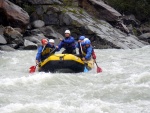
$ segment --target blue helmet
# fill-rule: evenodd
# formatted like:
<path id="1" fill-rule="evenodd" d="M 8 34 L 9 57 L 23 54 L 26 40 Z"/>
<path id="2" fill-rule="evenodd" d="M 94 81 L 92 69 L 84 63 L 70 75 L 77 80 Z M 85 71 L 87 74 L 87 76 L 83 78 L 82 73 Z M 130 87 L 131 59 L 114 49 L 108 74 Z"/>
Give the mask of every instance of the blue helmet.
<path id="1" fill-rule="evenodd" d="M 85 43 L 86 44 L 91 44 L 91 41 L 90 40 L 86 40 Z"/>
<path id="2" fill-rule="evenodd" d="M 85 36 L 81 36 L 80 35 L 79 40 L 84 40 L 85 38 Z"/>

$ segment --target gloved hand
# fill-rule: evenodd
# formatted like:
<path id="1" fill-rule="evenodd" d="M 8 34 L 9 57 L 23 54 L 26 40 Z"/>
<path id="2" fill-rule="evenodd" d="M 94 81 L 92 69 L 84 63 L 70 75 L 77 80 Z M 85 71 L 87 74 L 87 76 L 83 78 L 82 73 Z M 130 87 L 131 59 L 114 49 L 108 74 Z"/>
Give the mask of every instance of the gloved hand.
<path id="1" fill-rule="evenodd" d="M 36 59 L 36 65 L 40 64 L 39 63 L 38 59 L 37 61 Z"/>
<path id="2" fill-rule="evenodd" d="M 60 38 L 59 37 L 60 41 L 64 40 L 61 38 Z"/>

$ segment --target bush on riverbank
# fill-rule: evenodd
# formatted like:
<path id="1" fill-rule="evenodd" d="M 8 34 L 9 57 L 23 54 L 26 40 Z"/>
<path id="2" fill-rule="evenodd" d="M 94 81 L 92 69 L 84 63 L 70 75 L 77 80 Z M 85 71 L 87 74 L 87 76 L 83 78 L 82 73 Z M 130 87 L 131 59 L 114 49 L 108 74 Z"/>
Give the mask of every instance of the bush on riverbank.
<path id="1" fill-rule="evenodd" d="M 121 13 L 126 15 L 130 14 L 134 14 L 138 20 L 140 20 L 142 22 L 150 21 L 150 0 L 105 0 L 108 4 L 115 8 L 115 9 Z"/>

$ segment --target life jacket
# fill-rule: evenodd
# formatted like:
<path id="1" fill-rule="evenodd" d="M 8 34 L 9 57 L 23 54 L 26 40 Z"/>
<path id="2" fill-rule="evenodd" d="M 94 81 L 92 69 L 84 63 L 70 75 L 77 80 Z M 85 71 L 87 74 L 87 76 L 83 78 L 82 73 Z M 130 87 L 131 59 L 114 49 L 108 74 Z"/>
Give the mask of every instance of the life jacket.
<path id="1" fill-rule="evenodd" d="M 66 49 L 70 49 L 68 50 L 72 49 L 75 49 L 75 41 L 71 43 L 66 43 L 64 40 L 63 47 Z"/>
<path id="2" fill-rule="evenodd" d="M 87 52 L 87 48 L 84 46 L 82 46 L 83 53 L 82 53 L 85 58 Z M 92 53 L 91 57 L 94 59 L 96 59 L 96 55 L 92 46 Z M 90 57 L 90 59 L 91 59 L 91 58 Z"/>
<path id="3" fill-rule="evenodd" d="M 50 54 L 50 52 L 56 47 L 51 47 L 50 45 L 46 45 L 46 47 L 44 49 L 41 54 L 41 61 L 42 61 L 47 58 Z M 54 54 L 54 53 L 53 52 L 53 54 Z"/>

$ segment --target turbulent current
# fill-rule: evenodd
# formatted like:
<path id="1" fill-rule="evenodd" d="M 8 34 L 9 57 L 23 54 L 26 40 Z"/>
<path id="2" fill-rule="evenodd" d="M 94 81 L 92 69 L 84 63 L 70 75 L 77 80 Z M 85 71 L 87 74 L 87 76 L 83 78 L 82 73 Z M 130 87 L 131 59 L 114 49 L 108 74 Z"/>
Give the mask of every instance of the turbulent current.
<path id="1" fill-rule="evenodd" d="M 35 61 L 36 51 L 27 51 L 5 52 L 0 51 L 0 113 L 150 113 L 150 45 L 142 48 L 130 50 L 112 49 L 95 50 L 97 55 L 97 62 L 99 66 L 103 69 L 103 73 L 96 73 L 96 65 L 94 69 L 87 73 L 69 74 L 71 73 L 52 73 L 36 72 L 33 74 L 29 74 L 29 67 L 35 65 Z"/>

